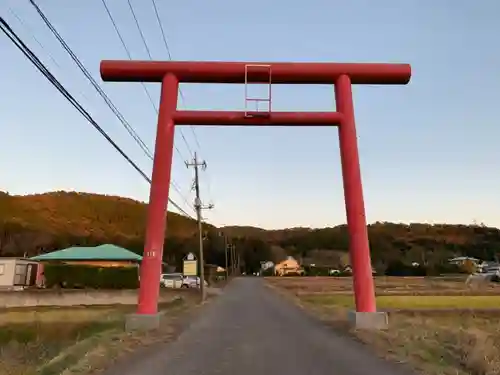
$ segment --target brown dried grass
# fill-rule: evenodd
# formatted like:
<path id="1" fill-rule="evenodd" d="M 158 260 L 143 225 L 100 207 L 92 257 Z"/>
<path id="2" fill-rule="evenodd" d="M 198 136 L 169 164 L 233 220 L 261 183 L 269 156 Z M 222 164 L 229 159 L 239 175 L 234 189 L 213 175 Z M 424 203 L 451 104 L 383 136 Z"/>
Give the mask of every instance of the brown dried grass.
<path id="1" fill-rule="evenodd" d="M 375 287 L 377 295 L 477 295 L 500 295 L 500 284 L 496 283 L 485 284 L 480 287 L 472 288 L 465 284 L 466 276 L 436 277 L 384 277 L 375 277 Z M 278 286 L 294 293 L 317 294 L 352 294 L 352 277 L 346 277 L 271 277 L 266 279 Z"/>
<path id="2" fill-rule="evenodd" d="M 175 321 L 187 307 L 195 305 L 199 297 L 192 293 L 183 293 L 182 300 L 160 305 L 160 309 L 169 311 L 162 320 L 162 328 L 154 333 L 137 333 L 131 334 L 123 331 L 125 314 L 135 311 L 135 306 L 105 306 L 58 308 L 53 307 L 0 310 L 0 375 L 43 375 L 81 373 L 88 373 L 104 367 L 112 360 L 133 350 L 140 346 L 170 337 Z"/>
<path id="3" fill-rule="evenodd" d="M 390 328 L 383 331 L 360 331 L 352 330 L 347 323 L 347 311 L 349 307 L 344 303 L 336 304 L 331 302 L 353 297 L 348 284 L 353 280 L 345 278 L 290 278 L 269 278 L 268 280 L 273 287 L 292 298 L 295 302 L 338 330 L 348 332 L 364 342 L 370 344 L 378 354 L 394 361 L 407 363 L 421 373 L 428 375 L 489 375 L 500 374 L 500 309 L 487 311 L 474 308 L 418 311 L 410 308 L 396 309 L 390 313 Z M 463 278 L 454 280 L 437 278 L 385 278 L 376 278 L 377 295 L 389 296 L 394 295 L 395 302 L 399 298 L 408 303 L 409 299 L 434 295 L 462 297 L 466 300 L 472 295 L 478 295 L 477 291 L 470 291 L 465 287 Z M 500 294 L 498 285 L 490 286 L 478 293 L 484 296 Z"/>

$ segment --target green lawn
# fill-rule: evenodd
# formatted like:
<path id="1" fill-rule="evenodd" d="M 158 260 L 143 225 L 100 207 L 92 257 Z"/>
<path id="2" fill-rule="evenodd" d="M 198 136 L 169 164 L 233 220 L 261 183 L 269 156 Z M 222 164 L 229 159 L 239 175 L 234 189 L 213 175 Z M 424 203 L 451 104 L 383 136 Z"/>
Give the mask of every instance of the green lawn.
<path id="1" fill-rule="evenodd" d="M 500 296 L 495 295 L 493 296 L 399 296 L 377 296 L 377 307 L 383 309 L 439 309 L 454 308 L 465 309 L 469 308 L 474 309 L 485 309 L 496 308 L 500 309 Z M 324 305 L 335 305 L 343 307 L 350 308 L 354 306 L 354 301 L 353 296 L 347 295 L 312 295 L 302 297 L 303 300 L 310 303 Z"/>

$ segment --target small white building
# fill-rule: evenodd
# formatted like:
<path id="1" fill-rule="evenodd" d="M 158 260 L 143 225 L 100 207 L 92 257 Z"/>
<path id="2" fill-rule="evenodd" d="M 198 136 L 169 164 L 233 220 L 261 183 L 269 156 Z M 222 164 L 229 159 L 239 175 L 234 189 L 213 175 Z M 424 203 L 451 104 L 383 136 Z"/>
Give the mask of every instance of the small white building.
<path id="1" fill-rule="evenodd" d="M 273 268 L 275 266 L 274 262 L 270 261 L 265 261 L 261 262 L 261 270 L 264 271 Z"/>
<path id="2" fill-rule="evenodd" d="M 37 285 L 36 284 L 38 277 L 39 263 L 30 259 L 20 258 L 0 257 L 0 289 L 14 289 Z"/>

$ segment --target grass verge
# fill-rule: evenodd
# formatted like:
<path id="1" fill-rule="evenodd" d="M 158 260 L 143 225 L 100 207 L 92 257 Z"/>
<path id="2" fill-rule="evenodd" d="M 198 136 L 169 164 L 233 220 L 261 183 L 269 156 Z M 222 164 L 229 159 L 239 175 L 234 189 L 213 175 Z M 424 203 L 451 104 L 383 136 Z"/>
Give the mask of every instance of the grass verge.
<path id="1" fill-rule="evenodd" d="M 135 306 L 104 306 L 57 308 L 20 309 L 0 311 L 0 375 L 52 375 L 87 374 L 95 372 L 106 367 L 113 361 L 143 345 L 169 339 L 174 334 L 176 322 L 188 308 L 196 305 L 198 297 L 194 294 L 183 293 L 182 298 L 163 304 L 158 307 L 165 312 L 161 320 L 161 328 L 157 331 L 145 333 L 124 333 L 124 323 L 125 315 L 134 311 Z"/>
<path id="2" fill-rule="evenodd" d="M 385 295 L 383 296 L 377 296 L 377 307 L 382 310 L 419 309 L 479 309 L 497 309 L 500 313 L 500 296 L 496 295 L 490 296 L 478 296 L 474 295 L 454 296 L 436 296 L 432 295 L 422 296 L 395 295 L 389 296 Z M 352 295 L 304 295 L 302 300 L 315 304 L 340 306 L 346 308 L 354 308 L 354 299 Z"/>
<path id="3" fill-rule="evenodd" d="M 347 311 L 353 308 L 353 294 L 342 295 L 337 293 L 329 294 L 324 289 L 332 290 L 339 287 L 334 285 L 327 285 L 326 281 L 309 282 L 308 278 L 303 278 L 301 284 L 295 279 L 291 289 L 284 277 L 279 280 L 268 279 L 272 286 L 334 328 L 351 334 L 372 347 L 379 355 L 394 361 L 406 363 L 422 374 L 431 375 L 487 375 L 500 374 L 500 322 L 497 318 L 500 311 L 500 296 L 442 296 L 386 295 L 377 297 L 378 308 L 390 310 L 390 322 L 389 329 L 384 331 L 363 331 L 351 329 L 347 323 Z M 440 290 L 438 279 L 419 280 L 417 289 L 422 289 L 421 285 L 432 285 L 433 290 Z M 385 279 L 384 283 L 391 283 L 412 293 L 412 287 L 405 287 L 402 278 Z"/>

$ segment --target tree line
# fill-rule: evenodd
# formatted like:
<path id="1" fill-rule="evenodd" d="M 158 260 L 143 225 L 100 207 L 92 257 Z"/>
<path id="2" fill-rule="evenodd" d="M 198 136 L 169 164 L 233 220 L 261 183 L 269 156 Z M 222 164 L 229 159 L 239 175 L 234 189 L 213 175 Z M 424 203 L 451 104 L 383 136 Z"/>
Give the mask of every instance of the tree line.
<path id="1" fill-rule="evenodd" d="M 0 192 L 0 256 L 32 256 L 72 246 L 93 246 L 111 242 L 140 254 L 143 249 L 147 205 L 128 198 L 85 193 L 61 192 L 24 196 L 15 196 Z M 418 223 L 404 224 L 378 222 L 368 226 L 372 263 L 380 274 L 396 266 L 409 267 L 416 263 L 427 270 L 444 266 L 450 258 L 461 255 L 494 261 L 500 248 L 500 229 L 479 225 L 422 224 Z M 279 261 L 288 256 L 293 256 L 305 264 L 318 264 L 331 267 L 340 267 L 349 263 L 347 226 L 343 225 L 323 229 L 295 228 L 268 231 L 260 228 L 244 227 L 230 227 L 218 228 L 206 223 L 203 228 L 206 263 L 226 267 L 225 242 L 234 244 L 243 271 L 250 273 L 260 270 L 260 262 L 266 260 Z M 164 262 L 179 268 L 185 255 L 189 252 L 197 252 L 198 243 L 196 221 L 168 211 L 167 217 L 168 227 L 164 248 Z M 230 253 L 228 261 L 232 262 Z"/>

